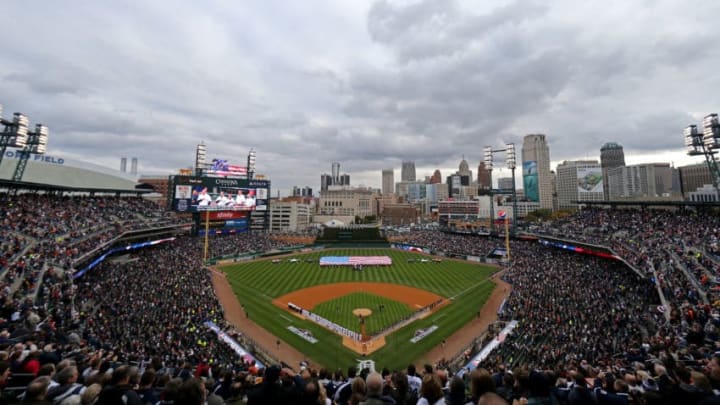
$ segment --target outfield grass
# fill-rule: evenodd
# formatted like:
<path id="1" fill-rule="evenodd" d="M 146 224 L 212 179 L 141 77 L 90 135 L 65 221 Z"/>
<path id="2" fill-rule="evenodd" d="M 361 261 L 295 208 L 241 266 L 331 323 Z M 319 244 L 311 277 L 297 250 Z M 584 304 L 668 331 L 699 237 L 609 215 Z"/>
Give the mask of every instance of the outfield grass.
<path id="1" fill-rule="evenodd" d="M 454 298 L 451 303 L 426 318 L 417 321 L 386 337 L 386 346 L 368 357 L 378 362 L 379 367 L 402 368 L 427 352 L 465 324 L 474 320 L 492 291 L 494 284 L 488 278 L 495 268 L 479 264 L 445 259 L 440 263 L 430 262 L 424 263 L 418 262 L 408 263 L 407 259 L 420 259 L 420 254 L 388 249 L 334 249 L 326 251 L 294 255 L 301 262 L 291 263 L 285 257 L 281 264 L 273 264 L 270 259 L 222 266 L 238 299 L 244 306 L 253 320 L 303 353 L 310 359 L 328 368 L 347 367 L 356 363 L 359 355 L 343 346 L 339 336 L 311 322 L 299 319 L 272 304 L 272 299 L 296 290 L 320 284 L 329 284 L 341 282 L 380 282 L 404 285 L 426 290 L 448 298 Z M 369 267 L 361 271 L 320 268 L 318 263 L 319 257 L 329 255 L 388 255 L 394 260 L 391 267 Z M 414 345 L 409 341 L 417 329 L 434 325 L 438 325 L 440 329 Z M 308 330 L 320 341 L 315 344 L 310 344 L 285 328 L 291 325 Z M 313 263 L 306 263 L 305 259 L 311 259 Z"/>
<path id="2" fill-rule="evenodd" d="M 371 335 L 384 329 L 391 325 L 396 323 L 409 316 L 414 312 L 405 304 L 369 293 L 360 292 L 358 293 L 353 293 L 334 299 L 327 301 L 315 306 L 311 311 L 348 329 L 360 333 L 359 318 L 352 313 L 353 309 L 362 308 L 366 308 L 372 310 L 372 315 L 365 318 L 365 326 L 366 334 Z M 384 309 L 380 311 L 380 305 L 384 305 Z"/>

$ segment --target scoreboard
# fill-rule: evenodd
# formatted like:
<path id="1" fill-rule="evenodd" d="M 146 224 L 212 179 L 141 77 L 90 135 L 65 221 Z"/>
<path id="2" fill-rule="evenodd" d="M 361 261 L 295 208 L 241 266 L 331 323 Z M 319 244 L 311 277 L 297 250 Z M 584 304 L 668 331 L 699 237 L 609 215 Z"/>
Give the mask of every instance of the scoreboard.
<path id="1" fill-rule="evenodd" d="M 170 204 L 172 209 L 179 212 L 232 211 L 267 211 L 270 192 L 270 180 L 255 180 L 232 178 L 204 177 L 196 176 L 171 176 L 169 184 L 172 189 L 170 194 L 171 198 Z"/>
<path id="2" fill-rule="evenodd" d="M 168 207 L 176 212 L 193 213 L 195 225 L 195 234 L 203 235 L 207 224 L 210 235 L 252 231 L 266 231 L 269 227 L 269 209 L 270 181 L 251 179 L 177 175 L 170 177 L 168 185 L 169 189 Z"/>

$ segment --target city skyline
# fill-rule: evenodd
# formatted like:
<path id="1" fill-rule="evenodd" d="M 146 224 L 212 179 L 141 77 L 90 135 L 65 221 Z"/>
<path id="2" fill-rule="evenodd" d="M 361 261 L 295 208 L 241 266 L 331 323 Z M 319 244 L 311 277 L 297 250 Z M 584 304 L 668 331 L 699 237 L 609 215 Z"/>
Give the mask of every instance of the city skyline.
<path id="1" fill-rule="evenodd" d="M 557 1 L 550 4 L 505 0 L 479 1 L 398 0 L 330 2 L 321 0 L 289 5 L 276 1 L 202 4 L 168 2 L 108 4 L 9 3 L 4 10 L 13 17 L 0 27 L 5 42 L 0 59 L 0 92 L 6 118 L 17 110 L 51 129 L 47 154 L 94 163 L 117 170 L 120 157 L 138 156 L 140 174 L 167 174 L 192 165 L 195 145 L 203 140 L 208 145 L 208 156 L 242 164 L 250 148 L 257 150 L 257 171 L 273 181 L 273 189 L 288 195 L 294 184 L 319 188 L 318 178 L 331 161 L 343 162 L 344 172 L 353 175 L 353 183 L 381 188 L 380 169 L 398 168 L 403 160 L 415 161 L 418 180 L 438 169 L 445 173 L 455 172 L 461 154 L 476 169 L 485 145 L 499 147 L 510 141 L 519 147 L 525 134 L 546 133 L 554 169 L 562 161 L 599 157 L 599 148 L 608 141 L 623 144 L 627 164 L 666 162 L 679 166 L 703 161 L 684 155 L 682 131 L 686 125 L 699 124 L 705 114 L 720 111 L 720 96 L 708 90 L 720 85 L 720 55 L 711 41 L 720 34 L 713 17 L 720 9 L 718 2 L 702 1 L 692 6 L 670 1 L 647 4 Z M 493 170 L 493 178 L 505 175 Z"/>

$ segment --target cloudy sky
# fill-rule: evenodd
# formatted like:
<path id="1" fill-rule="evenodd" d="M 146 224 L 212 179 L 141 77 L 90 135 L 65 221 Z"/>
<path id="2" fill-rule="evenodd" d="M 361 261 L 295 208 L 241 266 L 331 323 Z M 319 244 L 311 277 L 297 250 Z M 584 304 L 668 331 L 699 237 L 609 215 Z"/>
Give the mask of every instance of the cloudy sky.
<path id="1" fill-rule="evenodd" d="M 525 133 L 546 133 L 553 161 L 598 157 L 601 144 L 614 140 L 624 145 L 627 162 L 671 161 L 678 165 L 698 160 L 683 155 L 682 128 L 700 121 L 705 114 L 720 111 L 719 1 L 638 0 L 634 1 L 430 0 L 410 1 L 330 0 L 57 2 L 49 1 L 5 1 L 0 29 L 0 103 L 5 106 L 5 117 L 18 110 L 51 128 L 48 154 L 119 168 L 120 156 L 140 158 L 140 173 L 164 174 L 193 164 L 195 145 L 204 140 L 210 156 L 243 163 L 251 146 L 258 151 L 258 171 L 267 175 L 284 195 L 293 185 L 319 187 L 319 176 L 338 160 L 355 183 L 380 187 L 380 169 L 394 166 L 397 180 L 401 160 L 415 160 L 418 176 L 429 175 L 438 167 L 446 176 L 465 157 L 475 172 L 485 146 L 514 142 L 519 146 Z"/>

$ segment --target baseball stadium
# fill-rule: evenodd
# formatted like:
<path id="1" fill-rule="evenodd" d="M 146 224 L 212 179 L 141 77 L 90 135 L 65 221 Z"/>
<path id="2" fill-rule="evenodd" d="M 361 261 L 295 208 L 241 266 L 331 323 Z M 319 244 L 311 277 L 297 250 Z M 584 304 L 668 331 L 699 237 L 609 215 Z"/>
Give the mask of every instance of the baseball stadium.
<path id="1" fill-rule="evenodd" d="M 438 387 L 456 387 L 465 399 L 483 395 L 482 381 L 508 401 L 518 396 L 504 391 L 535 383 L 519 397 L 558 399 L 575 388 L 562 379 L 574 376 L 576 386 L 590 380 L 600 396 L 613 375 L 634 374 L 616 385 L 618 396 L 632 385 L 646 389 L 635 397 L 686 395 L 683 386 L 658 388 L 665 375 L 691 375 L 697 382 L 720 383 L 720 359 L 714 354 L 720 325 L 716 274 L 720 266 L 717 243 L 718 217 L 707 205 L 683 203 L 658 210 L 656 201 L 635 208 L 592 207 L 542 222 L 521 223 L 513 236 L 421 227 L 398 230 L 391 227 L 334 224 L 302 232 L 267 232 L 270 180 L 186 175 L 171 176 L 166 182 L 170 195 L 164 200 L 137 180 L 60 158 L 27 161 L 28 181 L 2 180 L 2 300 L 0 367 L 3 371 L 2 397 L 12 401 L 33 393 L 39 378 L 52 378 L 61 388 L 47 390 L 47 396 L 74 395 L 97 388 L 101 399 L 122 388 L 124 395 L 156 395 L 183 403 L 184 382 L 205 381 L 205 388 L 222 399 L 268 404 L 266 395 L 289 395 L 281 403 L 293 403 L 306 395 L 325 397 L 330 403 L 348 403 L 358 375 L 371 384 L 380 372 L 390 381 L 388 395 L 414 403 L 439 381 Z M 0 172 L 8 176 L 18 162 L 6 154 Z M 214 196 L 205 207 L 198 201 L 204 193 Z M 317 394 L 303 391 L 315 386 Z M 83 186 L 72 182 L 81 176 Z"/>

